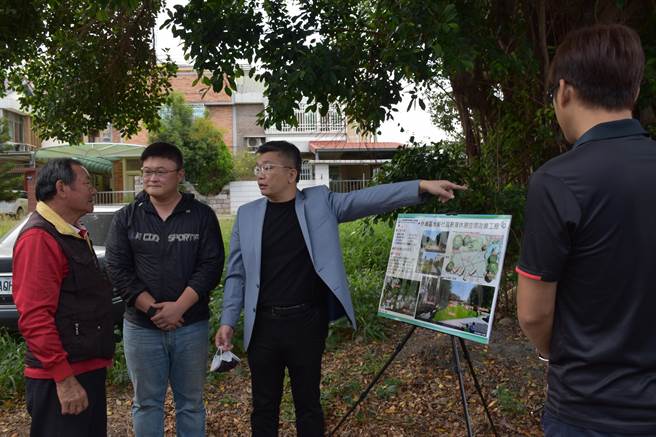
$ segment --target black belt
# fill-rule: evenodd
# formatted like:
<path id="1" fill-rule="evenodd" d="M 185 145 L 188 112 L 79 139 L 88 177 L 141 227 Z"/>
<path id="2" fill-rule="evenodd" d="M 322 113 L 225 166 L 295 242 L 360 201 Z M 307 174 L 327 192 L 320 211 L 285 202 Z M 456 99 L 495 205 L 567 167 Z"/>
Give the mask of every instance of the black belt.
<path id="1" fill-rule="evenodd" d="M 295 305 L 287 306 L 257 306 L 258 313 L 276 316 L 290 316 L 302 313 L 316 306 L 316 303 L 304 303 Z"/>

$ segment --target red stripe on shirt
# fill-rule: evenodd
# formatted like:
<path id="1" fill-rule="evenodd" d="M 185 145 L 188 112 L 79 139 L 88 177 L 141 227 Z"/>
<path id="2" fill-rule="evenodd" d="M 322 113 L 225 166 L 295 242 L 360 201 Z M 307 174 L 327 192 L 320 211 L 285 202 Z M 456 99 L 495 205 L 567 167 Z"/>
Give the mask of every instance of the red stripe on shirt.
<path id="1" fill-rule="evenodd" d="M 541 276 L 529 273 L 522 270 L 521 270 L 519 266 L 517 266 L 515 270 L 518 274 L 530 279 L 541 281 L 542 279 L 542 277 Z"/>

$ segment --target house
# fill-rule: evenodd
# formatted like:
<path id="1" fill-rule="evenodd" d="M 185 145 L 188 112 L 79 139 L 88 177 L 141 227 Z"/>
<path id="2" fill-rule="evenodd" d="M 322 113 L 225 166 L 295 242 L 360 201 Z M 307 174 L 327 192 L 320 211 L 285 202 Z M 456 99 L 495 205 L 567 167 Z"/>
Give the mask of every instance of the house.
<path id="1" fill-rule="evenodd" d="M 236 80 L 237 90 L 229 96 L 223 91 L 216 93 L 210 89 L 205 93 L 205 85 L 192 85 L 198 74 L 189 66 L 180 66 L 176 77 L 171 80 L 173 90 L 182 94 L 196 117 L 208 116 L 223 134 L 224 142 L 234 154 L 244 150 L 253 152 L 266 141 L 283 140 L 295 144 L 301 152 L 303 161 L 300 179 L 300 188 L 322 184 L 326 185 L 335 191 L 343 192 L 361 188 L 367 185 L 379 167 L 390 159 L 401 144 L 375 141 L 375 137 L 360 136 L 337 108 L 331 107 L 326 115 L 322 116 L 317 112 L 306 113 L 306 103 L 300 102 L 295 114 L 298 122 L 296 127 L 284 123 L 280 129 L 273 127 L 265 129 L 257 124 L 257 116 L 267 105 L 263 84 L 248 76 L 249 66 L 242 66 L 245 74 Z M 230 209 L 233 214 L 239 206 L 261 196 L 255 181 L 237 181 L 230 184 Z M 131 144 L 148 144 L 148 133 L 144 130 L 136 136 L 125 140 Z M 104 136 L 110 138 L 109 133 Z"/>
<path id="2" fill-rule="evenodd" d="M 172 90 L 181 93 L 187 103 L 192 109 L 193 117 L 203 117 L 206 113 L 215 126 L 222 132 L 224 141 L 230 151 L 235 153 L 241 149 L 253 150 L 265 141 L 265 132 L 263 128 L 257 125 L 257 114 L 264 109 L 263 85 L 245 76 L 237 79 L 238 91 L 229 96 L 223 91 L 217 93 L 210 89 L 205 93 L 205 86 L 198 84 L 194 87 L 193 83 L 198 74 L 189 66 L 180 66 L 176 76 L 171 79 Z M 144 129 L 135 136 L 125 139 L 128 143 L 148 145 L 148 132 Z"/>
<path id="3" fill-rule="evenodd" d="M 135 192 L 141 191 L 143 184 L 141 172 L 140 156 L 146 146 L 133 144 L 104 142 L 87 143 L 72 145 L 65 144 L 40 148 L 35 152 L 35 159 L 38 164 L 54 158 L 63 157 L 70 157 L 82 163 L 91 174 L 92 181 L 97 190 L 96 203 L 101 204 L 113 204 L 130 202 L 134 197 Z"/>
<path id="4" fill-rule="evenodd" d="M 36 171 L 34 159 L 34 153 L 41 145 L 41 140 L 33 130 L 31 116 L 20 108 L 19 93 L 7 88 L 5 97 L 0 98 L 0 120 L 5 120 L 9 139 L 5 144 L 4 150 L 0 151 L 0 162 L 11 162 L 14 166 L 12 173 L 22 175 L 22 186 L 16 188 L 28 192 L 28 210 L 34 210 L 36 203 L 34 192 L 34 188 L 36 181 Z"/>
<path id="5" fill-rule="evenodd" d="M 288 141 L 299 147 L 303 160 L 300 178 L 300 188 L 322 184 L 335 191 L 346 192 L 366 186 L 381 165 L 391 159 L 400 143 L 377 142 L 375 138 L 358 135 L 340 111 L 332 106 L 324 117 L 317 112 L 305 113 L 306 105 L 303 101 L 295 112 L 297 126 L 283 124 L 279 130 L 274 127 L 265 129 L 257 124 L 257 116 L 266 106 L 263 84 L 248 77 L 248 66 L 242 66 L 246 73 L 236 80 L 237 90 L 229 96 L 225 91 L 217 93 L 210 89 L 206 93 L 203 85 L 192 85 L 198 74 L 189 66 L 180 66 L 176 77 L 171 79 L 172 89 L 182 94 L 196 117 L 207 116 L 223 134 L 224 142 L 234 154 L 243 151 L 253 152 L 266 141 L 281 140 Z M 0 112 L 5 106 L 11 125 L 13 142 L 17 145 L 15 155 L 23 160 L 17 170 L 25 173 L 25 189 L 30 192 L 29 184 L 33 184 L 38 163 L 56 156 L 71 156 L 89 166 L 99 192 L 98 203 L 106 203 L 131 198 L 142 186 L 138 156 L 144 145 L 149 144 L 148 132 L 145 128 L 132 137 L 124 137 L 110 124 L 102 131 L 89 134 L 82 145 L 72 146 L 52 141 L 42 141 L 32 133 L 30 116 L 19 109 L 16 96 L 14 103 L 2 105 L 6 99 L 0 100 Z M 234 214 L 239 206 L 261 196 L 255 181 L 238 181 L 230 183 L 230 211 Z M 36 204 L 32 193 L 31 209 Z"/>

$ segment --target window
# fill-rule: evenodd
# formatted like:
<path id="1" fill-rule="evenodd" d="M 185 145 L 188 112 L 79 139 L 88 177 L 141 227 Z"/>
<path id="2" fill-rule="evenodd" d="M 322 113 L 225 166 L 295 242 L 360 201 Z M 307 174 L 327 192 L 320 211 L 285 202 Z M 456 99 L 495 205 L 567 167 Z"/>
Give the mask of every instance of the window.
<path id="1" fill-rule="evenodd" d="M 303 161 L 302 164 L 301 169 L 300 180 L 313 180 L 315 179 L 314 172 L 314 166 L 308 161 Z"/>
<path id="2" fill-rule="evenodd" d="M 205 106 L 202 104 L 192 104 L 188 106 L 190 106 L 192 110 L 192 118 L 194 119 L 201 118 L 205 117 Z"/>
<path id="3" fill-rule="evenodd" d="M 111 124 L 112 123 L 108 123 L 107 128 L 100 132 L 98 136 L 98 142 L 103 142 L 110 143 L 112 142 L 113 132 L 113 128 Z"/>
<path id="4" fill-rule="evenodd" d="M 136 171 L 140 173 L 141 171 L 141 163 L 139 159 L 135 158 L 136 159 L 127 159 L 126 162 L 126 171 Z"/>
<path id="5" fill-rule="evenodd" d="M 158 112 L 160 119 L 166 119 L 171 117 L 172 112 L 170 106 L 166 105 L 162 106 L 161 106 Z"/>
<path id="6" fill-rule="evenodd" d="M 4 110 L 5 116 L 7 121 L 8 129 L 9 141 L 17 143 L 24 143 L 24 131 L 23 116 L 9 111 Z"/>

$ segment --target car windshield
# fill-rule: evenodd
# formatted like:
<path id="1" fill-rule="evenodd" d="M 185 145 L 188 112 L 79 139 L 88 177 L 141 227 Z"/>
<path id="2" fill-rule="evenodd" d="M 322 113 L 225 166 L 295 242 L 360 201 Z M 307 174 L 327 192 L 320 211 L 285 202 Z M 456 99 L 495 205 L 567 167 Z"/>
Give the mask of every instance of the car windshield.
<path id="1" fill-rule="evenodd" d="M 80 221 L 87 229 L 92 241 L 95 246 L 105 246 L 105 244 L 111 223 L 114 215 L 110 213 L 91 213 L 84 216 Z"/>

